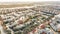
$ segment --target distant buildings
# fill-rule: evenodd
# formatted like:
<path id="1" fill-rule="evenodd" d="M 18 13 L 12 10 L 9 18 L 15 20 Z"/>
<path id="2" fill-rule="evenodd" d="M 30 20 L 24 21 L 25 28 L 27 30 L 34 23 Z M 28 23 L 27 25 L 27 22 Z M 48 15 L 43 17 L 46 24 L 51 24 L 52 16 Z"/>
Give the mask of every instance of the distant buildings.
<path id="1" fill-rule="evenodd" d="M 26 33 L 31 31 L 35 28 L 43 22 L 43 23 L 46 23 L 42 21 L 47 20 L 45 19 L 49 18 L 49 16 L 54 15 L 56 15 L 60 13 L 59 11 L 45 6 L 37 6 L 39 7 L 35 6 L 37 7 L 25 8 L 8 8 L 4 9 L 6 8 L 0 9 L 0 16 L 2 17 L 3 21 L 3 23 L 8 27 L 6 28 L 10 28 L 12 31 L 17 32 L 22 32 Z M 59 19 L 59 16 L 57 17 L 58 19 L 52 20 L 52 23 L 50 24 L 52 28 L 56 30 L 57 29 L 55 25 L 54 27 L 54 23 L 57 21 L 54 20 L 58 20 L 57 22 L 60 22 Z"/>

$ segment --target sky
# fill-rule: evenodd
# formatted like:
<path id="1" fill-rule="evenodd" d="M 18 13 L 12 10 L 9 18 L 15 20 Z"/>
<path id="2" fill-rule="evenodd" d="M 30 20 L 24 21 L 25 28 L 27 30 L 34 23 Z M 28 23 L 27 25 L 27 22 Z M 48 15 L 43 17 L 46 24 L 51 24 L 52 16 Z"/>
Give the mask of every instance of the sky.
<path id="1" fill-rule="evenodd" d="M 0 0 L 0 2 L 39 2 L 50 1 L 60 1 L 60 0 Z"/>

